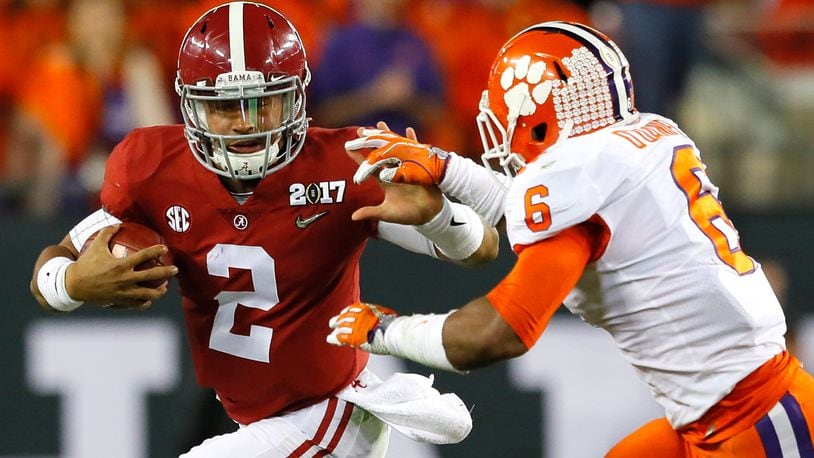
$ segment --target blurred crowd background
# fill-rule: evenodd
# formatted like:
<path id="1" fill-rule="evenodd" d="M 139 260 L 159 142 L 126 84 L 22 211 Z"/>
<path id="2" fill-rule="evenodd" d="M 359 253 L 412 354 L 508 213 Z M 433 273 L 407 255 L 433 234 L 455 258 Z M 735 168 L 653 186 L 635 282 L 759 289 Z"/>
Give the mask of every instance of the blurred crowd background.
<path id="1" fill-rule="evenodd" d="M 545 20 L 573 20 L 594 25 L 616 39 L 630 60 L 639 110 L 661 113 L 676 119 L 700 146 L 711 177 L 721 188 L 725 206 L 750 209 L 811 208 L 814 201 L 814 128 L 814 2 L 806 0 L 279 0 L 263 2 L 283 12 L 299 29 L 308 52 L 313 76 L 307 108 L 315 126 L 370 125 L 383 118 L 396 130 L 416 126 L 420 137 L 477 159 L 481 149 L 474 119 L 491 61 L 502 43 L 522 28 Z M 173 85 L 178 47 L 188 25 L 219 0 L 0 0 L 0 214 L 42 217 L 83 215 L 95 207 L 106 156 L 128 131 L 139 126 L 181 122 Z"/>

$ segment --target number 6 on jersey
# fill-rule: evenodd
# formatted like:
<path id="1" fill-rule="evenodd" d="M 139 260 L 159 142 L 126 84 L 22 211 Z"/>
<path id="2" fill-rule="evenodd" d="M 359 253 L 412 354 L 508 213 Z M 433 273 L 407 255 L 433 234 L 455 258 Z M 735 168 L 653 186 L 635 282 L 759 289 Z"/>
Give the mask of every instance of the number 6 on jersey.
<path id="1" fill-rule="evenodd" d="M 696 155 L 692 147 L 684 146 L 675 149 L 671 169 L 675 182 L 684 193 L 688 201 L 690 217 L 698 227 L 711 241 L 719 259 L 743 276 L 756 270 L 754 261 L 741 250 L 738 234 L 729 220 L 717 198 L 717 189 L 712 183 L 704 171 L 704 165 Z"/>

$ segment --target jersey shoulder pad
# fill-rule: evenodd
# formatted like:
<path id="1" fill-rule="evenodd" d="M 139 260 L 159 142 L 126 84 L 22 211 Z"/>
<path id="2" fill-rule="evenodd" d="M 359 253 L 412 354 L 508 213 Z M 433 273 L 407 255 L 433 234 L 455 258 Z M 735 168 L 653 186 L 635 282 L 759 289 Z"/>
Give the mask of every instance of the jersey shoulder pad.
<path id="1" fill-rule="evenodd" d="M 552 236 L 564 229 L 585 221 L 598 211 L 603 201 L 599 190 L 585 167 L 578 162 L 541 157 L 527 165 L 524 171 L 514 179 L 507 195 L 506 204 L 506 225 L 509 238 L 512 244 L 529 244 Z"/>

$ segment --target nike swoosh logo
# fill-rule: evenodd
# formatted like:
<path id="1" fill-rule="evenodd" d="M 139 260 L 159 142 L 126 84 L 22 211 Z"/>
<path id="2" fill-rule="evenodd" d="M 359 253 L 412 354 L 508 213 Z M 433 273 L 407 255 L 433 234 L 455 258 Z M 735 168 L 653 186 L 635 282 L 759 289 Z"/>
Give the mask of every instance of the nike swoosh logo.
<path id="1" fill-rule="evenodd" d="M 459 222 L 455 221 L 454 217 L 452 217 L 450 222 L 450 226 L 459 226 L 464 225 L 467 223 L 465 222 Z"/>
<path id="2" fill-rule="evenodd" d="M 296 227 L 300 229 L 304 229 L 328 213 L 328 211 L 325 211 L 318 213 L 306 218 L 302 218 L 299 214 L 295 222 Z"/>

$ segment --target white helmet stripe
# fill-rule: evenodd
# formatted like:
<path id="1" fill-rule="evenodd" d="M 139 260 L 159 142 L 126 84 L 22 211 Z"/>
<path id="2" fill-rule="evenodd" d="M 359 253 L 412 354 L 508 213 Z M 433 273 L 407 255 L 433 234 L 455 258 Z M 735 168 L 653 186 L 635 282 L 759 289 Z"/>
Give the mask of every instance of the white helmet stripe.
<path id="1" fill-rule="evenodd" d="M 608 62 L 603 57 L 603 50 L 608 50 L 612 52 L 620 66 L 624 67 L 628 66 L 628 62 L 626 58 L 612 41 L 605 41 L 587 30 L 565 22 L 553 21 L 534 25 L 522 31 L 518 35 L 532 30 L 549 28 L 562 30 L 570 34 L 579 38 L 594 47 L 601 61 Z M 622 71 L 614 71 L 614 91 L 619 104 L 619 113 L 623 119 L 629 118 L 633 115 L 630 103 L 631 98 L 624 80 Z"/>
<path id="2" fill-rule="evenodd" d="M 246 72 L 246 67 L 245 60 L 243 16 L 243 2 L 233 2 L 229 4 L 229 33 L 231 72 Z"/>

